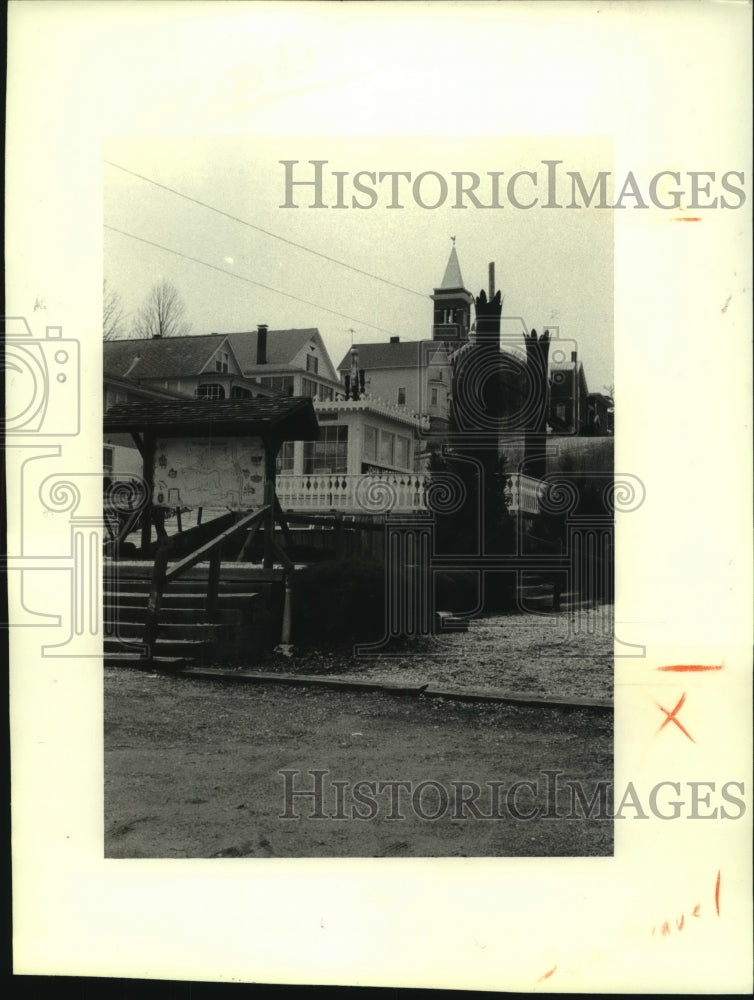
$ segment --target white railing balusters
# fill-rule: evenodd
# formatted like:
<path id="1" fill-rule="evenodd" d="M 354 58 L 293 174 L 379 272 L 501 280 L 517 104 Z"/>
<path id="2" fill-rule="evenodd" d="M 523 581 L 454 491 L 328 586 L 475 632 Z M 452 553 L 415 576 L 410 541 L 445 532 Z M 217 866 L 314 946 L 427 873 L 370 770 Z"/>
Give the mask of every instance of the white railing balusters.
<path id="1" fill-rule="evenodd" d="M 431 473 L 396 473 L 346 475 L 325 473 L 299 476 L 287 473 L 278 474 L 276 485 L 276 491 L 283 510 L 304 511 L 326 511 L 335 510 L 350 513 L 364 513 L 370 510 L 371 498 L 374 498 L 375 512 L 382 507 L 398 512 L 426 510 L 427 485 L 431 480 Z M 505 492 L 510 512 L 538 513 L 540 481 L 515 472 L 506 477 Z"/>

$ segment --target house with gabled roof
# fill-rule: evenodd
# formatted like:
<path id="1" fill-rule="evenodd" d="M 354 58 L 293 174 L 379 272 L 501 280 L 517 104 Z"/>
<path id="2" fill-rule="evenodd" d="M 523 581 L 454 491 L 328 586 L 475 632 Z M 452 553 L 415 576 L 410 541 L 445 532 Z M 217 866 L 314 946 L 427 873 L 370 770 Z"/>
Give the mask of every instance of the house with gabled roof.
<path id="1" fill-rule="evenodd" d="M 110 340 L 103 343 L 103 360 L 104 390 L 103 411 L 106 415 L 115 404 L 140 403 L 145 406 L 159 400 L 194 398 L 216 400 L 275 396 L 275 392 L 245 377 L 228 337 L 212 335 L 145 339 L 141 338 Z M 103 463 L 105 474 L 113 479 L 138 475 L 141 466 L 141 458 L 129 435 L 112 432 L 103 438 Z"/>
<path id="2" fill-rule="evenodd" d="M 122 399 L 107 399 L 107 378 L 127 379 L 142 386 L 168 390 L 183 396 L 218 400 L 270 395 L 269 391 L 259 388 L 245 376 L 228 337 L 223 335 L 211 334 L 207 335 L 144 339 L 123 339 L 107 341 L 103 345 L 103 362 L 106 394 L 105 409 L 116 402 L 126 402 Z"/>
<path id="3" fill-rule="evenodd" d="M 225 334 L 244 376 L 256 384 L 286 395 L 303 396 L 322 401 L 331 401 L 341 397 L 341 388 L 338 377 L 318 328 L 271 330 L 264 324 L 259 324 L 255 331 L 230 333 Z"/>
<path id="4" fill-rule="evenodd" d="M 397 337 L 391 337 L 389 342 L 355 344 L 337 366 L 342 378 L 355 367 L 364 373 L 364 396 L 396 406 L 405 406 L 408 412 L 429 420 L 431 431 L 445 430 L 447 425 L 451 376 L 451 368 L 448 348 L 444 342 L 432 340 L 402 341 Z"/>
<path id="5" fill-rule="evenodd" d="M 442 281 L 430 297 L 433 303 L 432 338 L 404 341 L 395 335 L 386 343 L 356 343 L 337 366 L 342 379 L 355 367 L 364 372 L 364 393 L 393 405 L 406 406 L 409 411 L 428 421 L 432 435 L 446 431 L 448 426 L 451 378 L 451 353 L 467 343 L 471 332 L 471 307 L 475 298 L 465 287 L 456 249 L 453 244 Z"/>

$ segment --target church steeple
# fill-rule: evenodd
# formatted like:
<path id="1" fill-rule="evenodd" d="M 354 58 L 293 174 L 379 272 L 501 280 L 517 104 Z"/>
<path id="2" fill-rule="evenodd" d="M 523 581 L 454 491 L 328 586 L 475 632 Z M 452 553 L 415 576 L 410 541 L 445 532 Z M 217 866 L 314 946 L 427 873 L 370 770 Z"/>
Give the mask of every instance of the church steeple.
<path id="1" fill-rule="evenodd" d="M 464 286 L 455 245 L 455 237 L 451 237 L 453 243 L 444 276 L 441 285 L 435 288 L 434 293 L 431 297 L 434 303 L 433 340 L 450 341 L 460 344 L 468 340 L 472 304 L 474 300 L 472 295 Z"/>

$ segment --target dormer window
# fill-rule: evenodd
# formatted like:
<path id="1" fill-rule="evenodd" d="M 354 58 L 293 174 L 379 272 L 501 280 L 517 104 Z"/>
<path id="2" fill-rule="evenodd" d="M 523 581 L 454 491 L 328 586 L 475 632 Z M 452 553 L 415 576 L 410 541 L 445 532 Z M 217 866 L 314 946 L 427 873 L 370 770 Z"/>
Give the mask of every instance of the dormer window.
<path id="1" fill-rule="evenodd" d="M 196 398 L 210 400 L 220 400 L 225 399 L 225 391 L 223 386 L 218 384 L 203 383 L 198 385 L 195 391 Z"/>
<path id="2" fill-rule="evenodd" d="M 306 356 L 306 370 L 314 374 L 318 374 L 318 358 L 314 355 L 310 354 Z"/>

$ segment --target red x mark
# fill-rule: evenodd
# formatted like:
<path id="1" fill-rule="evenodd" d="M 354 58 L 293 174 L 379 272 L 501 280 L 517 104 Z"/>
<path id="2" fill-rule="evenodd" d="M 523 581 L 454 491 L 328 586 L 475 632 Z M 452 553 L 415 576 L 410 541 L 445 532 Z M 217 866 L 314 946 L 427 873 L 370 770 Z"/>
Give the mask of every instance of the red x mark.
<path id="1" fill-rule="evenodd" d="M 666 717 L 659 728 L 658 732 L 662 730 L 671 720 L 692 742 L 696 742 L 693 738 L 680 722 L 676 716 L 678 712 L 685 702 L 686 694 L 684 693 L 679 700 L 674 709 L 670 712 L 658 703 L 656 703 L 658 708 L 665 713 Z"/>

